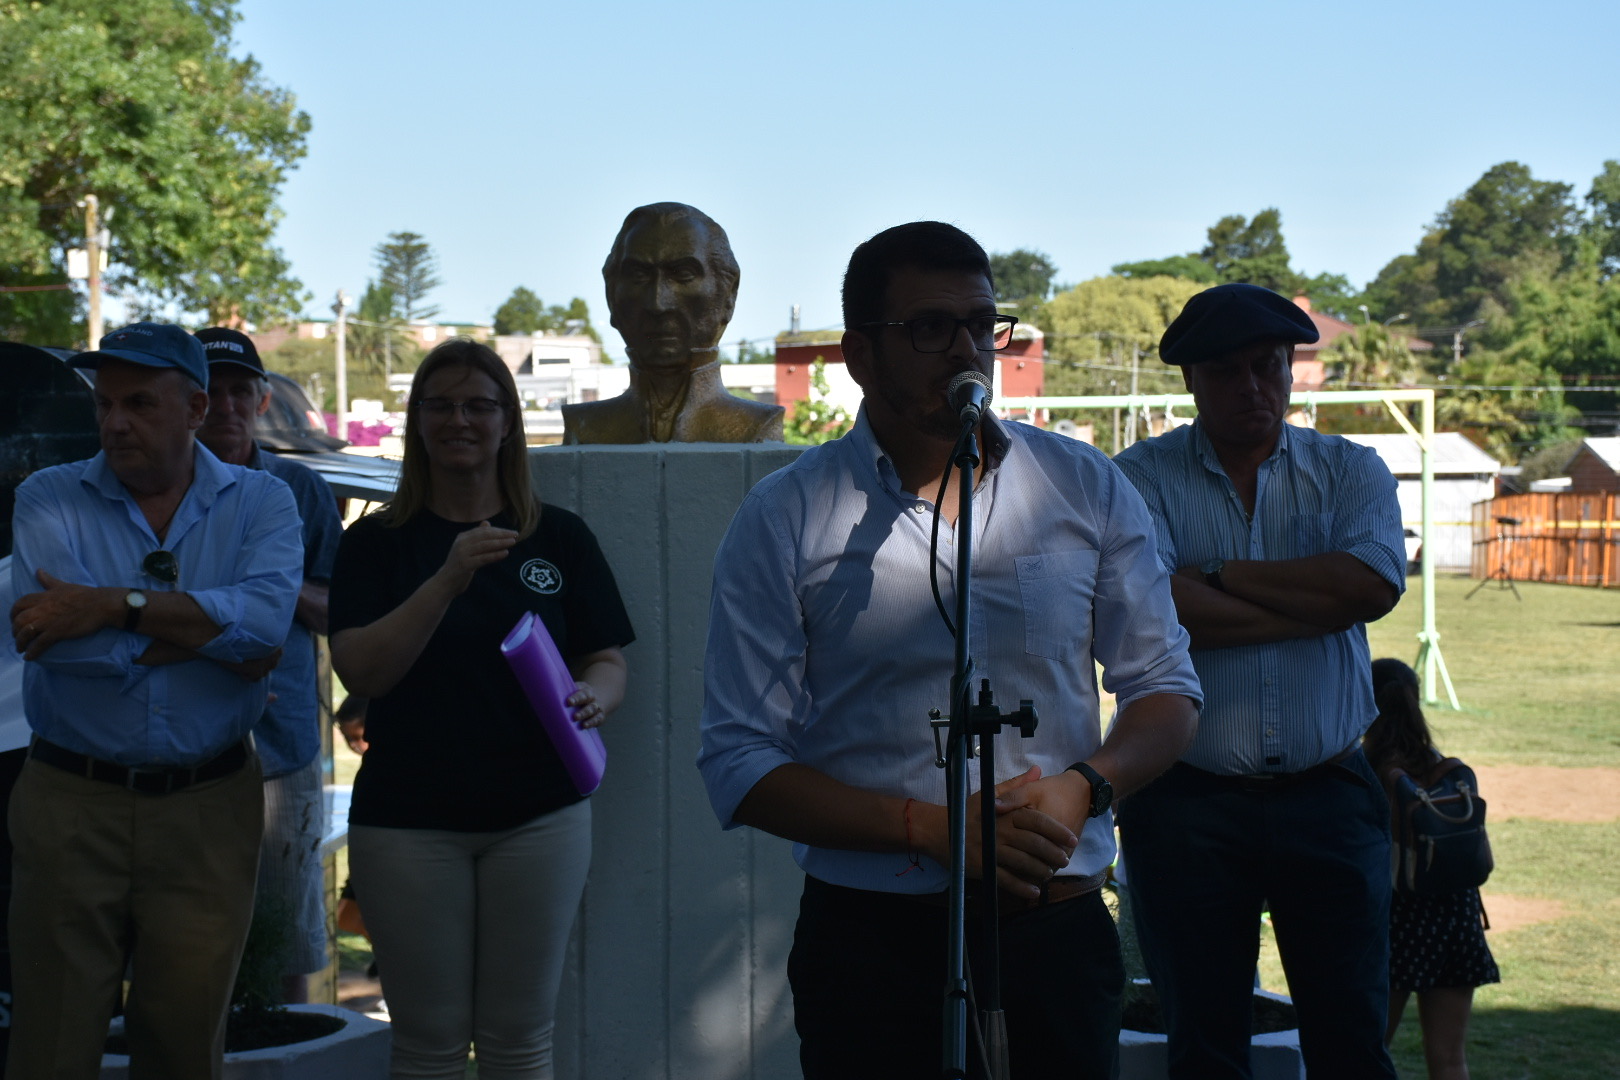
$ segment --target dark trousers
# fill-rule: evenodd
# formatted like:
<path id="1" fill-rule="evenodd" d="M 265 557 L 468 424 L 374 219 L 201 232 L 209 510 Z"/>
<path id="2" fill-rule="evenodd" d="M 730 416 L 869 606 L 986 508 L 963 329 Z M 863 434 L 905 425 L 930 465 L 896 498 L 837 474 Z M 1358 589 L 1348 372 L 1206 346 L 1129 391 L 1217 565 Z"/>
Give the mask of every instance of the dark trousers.
<path id="1" fill-rule="evenodd" d="M 806 1080 L 898 1080 L 941 1077 L 943 1061 L 943 997 L 947 965 L 946 910 L 912 898 L 833 886 L 807 877 L 788 970 Z M 1116 927 L 1099 893 L 1094 893 L 1002 918 L 1000 936 L 1003 992 L 1012 1074 L 1018 1080 L 1108 1080 L 1117 1051 L 1123 973 Z M 969 957 L 976 974 L 983 969 L 977 920 L 969 916 Z M 967 1045 L 970 1076 L 982 1076 L 972 1034 Z M 976 981 L 975 991 L 982 1005 L 985 987 Z"/>
<path id="2" fill-rule="evenodd" d="M 1386 796 L 1360 751 L 1322 773 L 1294 784 L 1252 789 L 1181 764 L 1124 801 L 1118 811 L 1131 895 L 1144 958 L 1165 1009 L 1172 1080 L 1249 1080 L 1250 994 L 1257 959 L 1260 914 L 1268 904 L 1291 994 L 1298 1012 L 1302 1053 L 1310 1080 L 1392 1078 L 1396 1075 L 1383 1044 L 1388 992 L 1389 830 Z"/>

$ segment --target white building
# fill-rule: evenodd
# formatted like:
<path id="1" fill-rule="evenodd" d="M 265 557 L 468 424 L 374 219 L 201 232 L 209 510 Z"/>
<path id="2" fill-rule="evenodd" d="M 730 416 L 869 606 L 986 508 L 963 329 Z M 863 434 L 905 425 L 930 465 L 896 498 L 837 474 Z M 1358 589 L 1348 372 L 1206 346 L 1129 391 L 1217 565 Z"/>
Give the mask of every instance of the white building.
<path id="1" fill-rule="evenodd" d="M 1438 570 L 1467 571 L 1472 563 L 1472 505 L 1494 497 L 1499 463 L 1459 432 L 1447 432 L 1434 434 L 1433 534 L 1428 555 Z M 1396 478 L 1404 528 L 1415 531 L 1421 526 L 1421 454 L 1415 439 L 1405 434 L 1345 434 L 1346 439 L 1373 448 Z"/>

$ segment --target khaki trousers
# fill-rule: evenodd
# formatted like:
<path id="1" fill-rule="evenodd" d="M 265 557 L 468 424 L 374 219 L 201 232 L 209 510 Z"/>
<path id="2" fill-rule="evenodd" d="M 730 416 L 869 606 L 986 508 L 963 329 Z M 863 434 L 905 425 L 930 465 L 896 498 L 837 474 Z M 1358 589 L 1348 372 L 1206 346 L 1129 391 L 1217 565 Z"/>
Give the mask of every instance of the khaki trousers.
<path id="1" fill-rule="evenodd" d="M 29 760 L 12 794 L 8 823 L 15 852 L 10 921 L 14 990 L 13 1028 L 7 1063 L 8 1080 L 93 1080 L 99 1072 L 103 1044 L 127 965 L 131 984 L 125 1008 L 133 1080 L 216 1080 L 221 1074 L 226 1011 L 251 916 L 262 829 L 264 791 L 256 758 L 235 774 L 163 796 L 143 795 Z"/>

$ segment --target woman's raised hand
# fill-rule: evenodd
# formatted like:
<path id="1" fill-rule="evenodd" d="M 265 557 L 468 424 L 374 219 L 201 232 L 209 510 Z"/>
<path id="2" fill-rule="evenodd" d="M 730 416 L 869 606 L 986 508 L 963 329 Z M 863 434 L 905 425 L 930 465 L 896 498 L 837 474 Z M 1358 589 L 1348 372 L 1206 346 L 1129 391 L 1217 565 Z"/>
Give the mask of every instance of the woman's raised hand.
<path id="1" fill-rule="evenodd" d="M 475 572 L 482 567 L 503 560 L 516 542 L 518 535 L 514 530 L 494 527 L 487 520 L 457 536 L 442 567 L 435 575 L 453 595 L 459 595 L 467 589 Z"/>

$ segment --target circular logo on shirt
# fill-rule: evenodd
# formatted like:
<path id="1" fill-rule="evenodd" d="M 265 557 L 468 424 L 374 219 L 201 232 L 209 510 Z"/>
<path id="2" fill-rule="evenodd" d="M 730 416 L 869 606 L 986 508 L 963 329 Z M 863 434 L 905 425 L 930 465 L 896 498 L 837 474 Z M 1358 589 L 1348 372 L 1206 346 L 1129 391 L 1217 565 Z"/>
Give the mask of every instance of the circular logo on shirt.
<path id="1" fill-rule="evenodd" d="M 560 590 L 562 579 L 559 570 L 551 563 L 543 559 L 537 558 L 528 561 L 520 568 L 520 576 L 524 584 L 537 593 L 545 595 L 555 594 Z"/>

